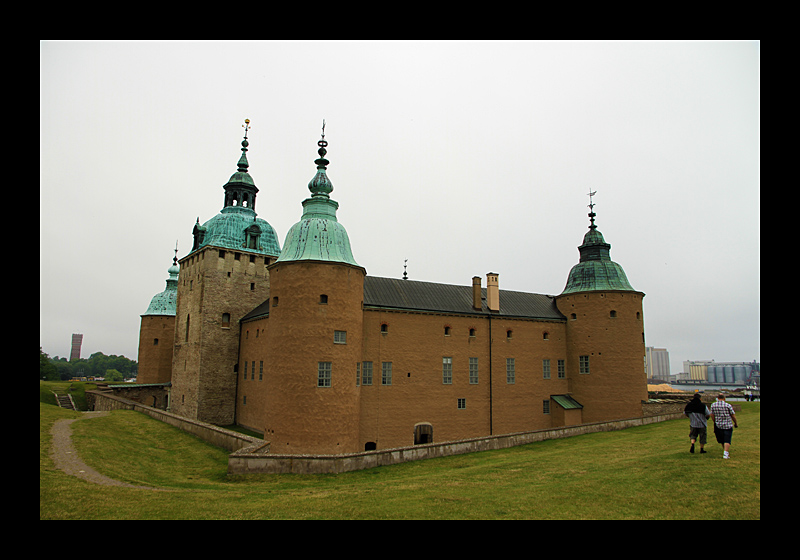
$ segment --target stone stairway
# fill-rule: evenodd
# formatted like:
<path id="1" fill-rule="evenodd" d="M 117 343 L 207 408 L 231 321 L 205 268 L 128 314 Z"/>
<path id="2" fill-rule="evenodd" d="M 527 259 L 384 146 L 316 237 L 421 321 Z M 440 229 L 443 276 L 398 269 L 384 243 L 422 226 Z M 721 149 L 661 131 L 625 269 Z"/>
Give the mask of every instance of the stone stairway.
<path id="1" fill-rule="evenodd" d="M 59 406 L 66 409 L 75 410 L 74 402 L 69 394 L 66 394 L 53 392 L 55 396 Z"/>

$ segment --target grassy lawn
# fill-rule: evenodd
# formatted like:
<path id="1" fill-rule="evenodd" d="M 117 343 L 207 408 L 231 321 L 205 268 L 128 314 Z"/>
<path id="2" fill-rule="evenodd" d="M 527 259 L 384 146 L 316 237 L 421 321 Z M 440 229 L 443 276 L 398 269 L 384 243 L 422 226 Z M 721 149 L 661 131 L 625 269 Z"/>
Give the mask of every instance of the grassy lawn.
<path id="1" fill-rule="evenodd" d="M 58 418 L 79 418 L 81 414 L 40 403 L 40 519 L 760 519 L 760 403 L 743 403 L 729 461 L 722 459 L 722 448 L 709 433 L 708 454 L 689 454 L 688 420 L 677 420 L 624 430 L 541 442 L 509 449 L 422 461 L 335 475 L 227 475 L 227 453 L 173 427 L 132 411 L 116 411 L 105 417 L 81 420 L 72 424 L 74 445 L 84 461 L 100 472 L 117 480 L 164 489 L 160 491 L 94 485 L 56 470 L 49 455 L 51 426 Z"/>

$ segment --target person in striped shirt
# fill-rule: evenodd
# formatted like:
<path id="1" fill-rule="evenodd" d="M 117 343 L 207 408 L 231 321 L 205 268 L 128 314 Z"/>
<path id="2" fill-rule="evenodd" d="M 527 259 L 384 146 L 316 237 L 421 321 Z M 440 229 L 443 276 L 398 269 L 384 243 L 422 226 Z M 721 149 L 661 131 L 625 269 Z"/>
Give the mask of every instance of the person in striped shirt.
<path id="1" fill-rule="evenodd" d="M 729 403 L 727 403 L 723 394 L 719 394 L 716 402 L 711 405 L 710 410 L 711 414 L 710 418 L 714 423 L 714 429 L 717 442 L 723 445 L 724 450 L 723 459 L 730 459 L 729 453 L 732 438 L 733 428 L 738 428 L 738 424 L 736 418 L 733 408 Z"/>

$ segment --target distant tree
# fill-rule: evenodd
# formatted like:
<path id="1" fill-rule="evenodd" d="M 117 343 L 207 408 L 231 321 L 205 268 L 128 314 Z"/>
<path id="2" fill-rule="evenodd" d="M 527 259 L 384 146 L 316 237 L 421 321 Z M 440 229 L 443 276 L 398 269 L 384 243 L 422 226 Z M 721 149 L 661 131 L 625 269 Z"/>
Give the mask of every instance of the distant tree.
<path id="1" fill-rule="evenodd" d="M 118 382 L 123 380 L 123 374 L 115 369 L 109 369 L 105 371 L 104 377 L 105 381 Z"/>
<path id="2" fill-rule="evenodd" d="M 54 381 L 59 379 L 59 373 L 55 365 L 51 361 L 48 355 L 42 351 L 40 346 L 40 380 Z"/>

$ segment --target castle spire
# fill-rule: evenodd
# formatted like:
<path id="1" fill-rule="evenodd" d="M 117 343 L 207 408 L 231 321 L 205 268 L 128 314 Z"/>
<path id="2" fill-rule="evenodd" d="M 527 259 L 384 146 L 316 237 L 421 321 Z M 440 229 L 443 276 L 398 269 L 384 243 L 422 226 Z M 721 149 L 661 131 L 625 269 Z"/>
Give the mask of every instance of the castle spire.
<path id="1" fill-rule="evenodd" d="M 330 162 L 324 157 L 327 152 L 326 148 L 328 143 L 325 139 L 325 120 L 323 120 L 321 139 L 317 143 L 319 147 L 318 153 L 320 157 L 313 162 L 317 164 L 317 172 L 313 179 L 309 182 L 308 187 L 313 196 L 323 196 L 327 198 L 334 188 L 327 175 L 327 166 Z"/>
<path id="2" fill-rule="evenodd" d="M 591 191 L 587 194 L 590 198 L 590 204 L 587 206 L 590 208 L 590 212 L 588 215 L 590 219 L 590 224 L 589 228 L 592 230 L 596 229 L 597 227 L 594 222 L 596 215 L 593 210 L 595 204 L 593 202 L 593 197 L 597 191 Z"/>
<path id="3" fill-rule="evenodd" d="M 241 144 L 242 146 L 241 150 L 242 154 L 238 162 L 238 172 L 248 172 L 249 164 L 246 156 L 247 148 L 249 145 L 247 138 L 247 134 L 250 128 L 249 124 L 250 120 L 245 118 L 245 124 L 241 125 L 245 128 L 245 133 L 244 138 Z"/>

